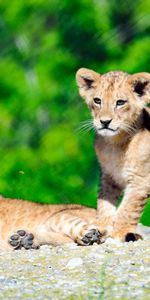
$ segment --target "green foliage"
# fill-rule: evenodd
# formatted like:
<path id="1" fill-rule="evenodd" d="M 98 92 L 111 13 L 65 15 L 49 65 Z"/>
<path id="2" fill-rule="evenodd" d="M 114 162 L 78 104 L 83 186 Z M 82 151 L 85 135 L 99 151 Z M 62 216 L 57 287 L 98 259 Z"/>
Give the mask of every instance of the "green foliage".
<path id="1" fill-rule="evenodd" d="M 75 73 L 78 68 L 83 66 L 95 69 L 100 72 L 116 69 L 120 69 L 131 72 L 150 71 L 150 58 L 149 54 L 150 44 L 150 2 L 146 0 L 129 1 L 122 1 L 118 4 L 115 0 L 111 1 L 78 0 L 74 1 L 66 0 L 25 0 L 14 0 L 10 1 L 6 0 L 1 3 L 1 17 L 0 21 L 2 48 L 0 62 L 1 73 L 0 78 L 1 97 L 0 108 L 1 115 L 0 124 L 0 151 L 1 157 L 0 180 L 0 193 L 6 196 L 34 200 L 45 203 L 80 203 L 96 207 L 96 201 L 99 177 L 99 170 L 93 147 L 94 132 L 81 132 L 77 130 L 82 122 L 90 118 L 90 114 L 78 94 L 75 82 Z M 150 225 L 148 218 L 150 207 L 148 205 L 142 218 L 143 222 Z"/>

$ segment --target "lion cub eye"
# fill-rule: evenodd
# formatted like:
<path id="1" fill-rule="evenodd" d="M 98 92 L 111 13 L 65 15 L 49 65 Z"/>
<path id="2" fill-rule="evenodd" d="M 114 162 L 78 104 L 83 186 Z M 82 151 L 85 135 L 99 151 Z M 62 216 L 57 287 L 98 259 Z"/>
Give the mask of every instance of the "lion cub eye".
<path id="1" fill-rule="evenodd" d="M 101 99 L 97 97 L 96 97 L 92 100 L 94 100 L 95 104 L 101 105 Z"/>
<path id="2" fill-rule="evenodd" d="M 124 105 L 127 101 L 128 100 L 124 100 L 120 99 L 116 101 L 116 106 L 120 106 Z"/>

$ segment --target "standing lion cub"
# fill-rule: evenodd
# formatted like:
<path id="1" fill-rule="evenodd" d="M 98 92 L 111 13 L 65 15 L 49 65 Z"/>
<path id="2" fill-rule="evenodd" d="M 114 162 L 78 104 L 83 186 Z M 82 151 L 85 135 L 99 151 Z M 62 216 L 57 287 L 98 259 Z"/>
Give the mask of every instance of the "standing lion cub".
<path id="1" fill-rule="evenodd" d="M 135 240 L 141 237 L 134 233 L 135 229 L 150 193 L 150 110 L 145 106 L 150 100 L 150 74 L 146 73 L 141 73 L 132 75 L 122 72 L 111 72 L 101 75 L 93 71 L 81 68 L 77 73 L 77 81 L 81 95 L 86 101 L 91 111 L 93 118 L 93 123 L 97 131 L 97 135 L 95 144 L 96 152 L 102 168 L 103 173 L 101 181 L 101 189 L 98 201 L 98 212 L 94 209 L 85 207 L 78 205 L 43 205 L 26 201 L 6 199 L 0 197 L 0 249 L 8 249 L 35 248 L 43 244 L 50 244 L 55 245 L 67 243 L 73 241 L 81 245 L 90 245 L 95 242 L 99 244 L 103 242 L 106 236 L 110 236 L 125 241 Z M 115 203 L 118 197 L 124 190 L 124 195 L 122 203 L 116 211 Z"/>
<path id="2" fill-rule="evenodd" d="M 95 144 L 96 153 L 102 169 L 101 188 L 98 200 L 98 210 L 101 222 L 104 228 L 107 228 L 108 235 L 121 240 L 135 240 L 140 237 L 134 234 L 135 229 L 148 198 L 150 195 L 150 110 L 146 106 L 150 101 L 150 73 L 139 73 L 132 75 L 122 72 L 117 71 L 111 72 L 101 75 L 91 70 L 84 68 L 78 70 L 76 76 L 80 94 L 85 100 L 91 112 L 93 119 L 93 124 L 97 132 Z M 124 192 L 123 201 L 117 210 L 115 206 L 117 199 L 123 191 Z"/>

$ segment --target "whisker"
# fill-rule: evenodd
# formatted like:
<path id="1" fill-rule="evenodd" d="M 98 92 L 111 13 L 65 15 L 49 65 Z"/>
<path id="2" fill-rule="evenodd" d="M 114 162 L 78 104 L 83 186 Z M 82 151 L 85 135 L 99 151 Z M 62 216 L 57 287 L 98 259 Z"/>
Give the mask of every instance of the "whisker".
<path id="1" fill-rule="evenodd" d="M 89 120 L 81 121 L 80 124 L 93 123 L 93 120 L 91 119 L 87 119 Z"/>
<path id="2" fill-rule="evenodd" d="M 124 122 L 124 125 L 122 127 L 131 137 L 137 130 L 137 126 L 135 122 L 132 122 L 132 125 L 127 122 Z"/>
<path id="3" fill-rule="evenodd" d="M 85 128 L 80 128 L 75 131 L 78 133 L 82 133 L 85 132 L 83 133 L 88 132 L 91 130 L 96 129 L 93 127 L 89 127 Z"/>
<path id="4" fill-rule="evenodd" d="M 75 132 L 80 133 L 85 133 L 91 131 L 89 130 L 94 130 L 95 132 L 95 126 L 94 128 L 93 120 L 91 119 L 84 121 L 80 123 L 79 127 L 75 130 Z"/>

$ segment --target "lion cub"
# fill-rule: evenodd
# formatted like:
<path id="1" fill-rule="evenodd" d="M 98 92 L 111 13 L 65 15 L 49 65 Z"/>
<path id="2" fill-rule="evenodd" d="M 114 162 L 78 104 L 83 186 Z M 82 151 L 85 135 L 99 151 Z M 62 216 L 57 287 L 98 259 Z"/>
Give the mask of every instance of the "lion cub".
<path id="1" fill-rule="evenodd" d="M 90 208 L 78 205 L 47 205 L 20 200 L 4 198 L 0 197 L 0 250 L 17 249 L 26 248 L 24 249 L 36 248 L 44 244 L 59 245 L 72 242 L 74 241 L 80 245 L 91 245 L 94 243 L 100 244 L 102 241 L 102 232 L 100 228 L 99 221 L 97 218 L 97 213 L 95 209 Z"/>
<path id="2" fill-rule="evenodd" d="M 91 70 L 84 68 L 78 70 L 76 77 L 80 94 L 85 100 L 91 112 L 93 119 L 93 125 L 97 131 L 95 145 L 96 153 L 102 169 L 101 187 L 98 199 L 98 211 L 103 227 L 107 229 L 109 235 L 120 240 L 135 240 L 137 236 L 134 233 L 135 229 L 148 198 L 150 195 L 150 110 L 146 106 L 150 101 L 150 73 L 139 73 L 132 75 L 118 71 L 111 72 L 101 75 Z M 123 201 L 117 210 L 115 206 L 117 199 L 123 190 L 124 194 Z"/>

